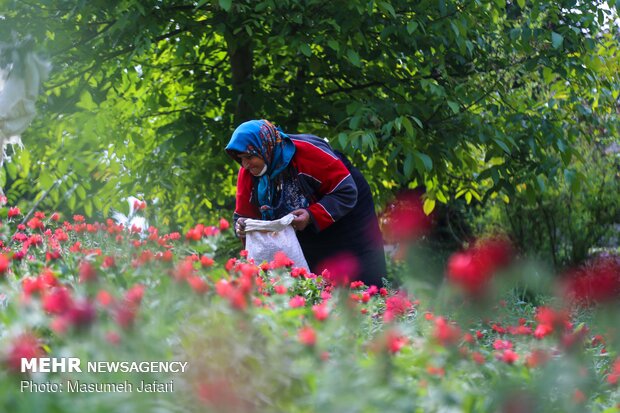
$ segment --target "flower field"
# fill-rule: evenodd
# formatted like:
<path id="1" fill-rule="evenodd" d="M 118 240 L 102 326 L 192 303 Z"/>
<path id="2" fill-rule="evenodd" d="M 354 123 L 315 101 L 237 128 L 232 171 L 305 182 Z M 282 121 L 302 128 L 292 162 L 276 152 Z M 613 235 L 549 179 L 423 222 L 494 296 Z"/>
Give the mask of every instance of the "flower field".
<path id="1" fill-rule="evenodd" d="M 233 234 L 225 218 L 213 225 L 196 225 L 185 233 L 124 227 L 110 220 L 103 223 L 88 222 L 81 216 L 65 217 L 47 210 L 26 218 L 18 208 L 2 208 L 0 271 L 0 354 L 0 412 L 390 412 L 620 412 L 619 311 L 615 303 L 620 293 L 620 264 L 614 257 L 603 257 L 560 277 L 547 277 L 543 269 L 518 256 L 502 239 L 482 240 L 450 257 L 435 284 L 429 285 L 425 264 L 391 267 L 410 272 L 384 288 L 363 285 L 328 273 L 314 275 L 293 267 L 283 254 L 270 263 L 251 263 L 242 251 L 238 256 L 222 258 L 222 245 L 232 243 Z M 22 372 L 21 359 L 71 357 L 86 362 L 111 361 L 187 361 L 185 372 L 125 371 Z M 96 391 L 98 384 L 132 383 L 134 391 Z M 94 391 L 71 391 L 66 382 L 81 382 Z M 416 256 L 414 244 L 399 255 Z M 137 391 L 140 382 L 151 384 L 150 390 Z M 62 390 L 50 391 L 54 383 L 62 384 Z"/>

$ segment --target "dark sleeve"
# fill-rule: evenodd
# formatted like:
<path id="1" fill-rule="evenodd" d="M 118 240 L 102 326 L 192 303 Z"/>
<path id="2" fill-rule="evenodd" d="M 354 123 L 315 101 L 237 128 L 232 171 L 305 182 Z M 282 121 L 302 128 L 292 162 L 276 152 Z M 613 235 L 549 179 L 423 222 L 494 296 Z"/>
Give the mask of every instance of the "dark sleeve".
<path id="1" fill-rule="evenodd" d="M 350 173 L 341 160 L 332 152 L 326 143 L 324 147 L 319 144 L 297 140 L 293 140 L 296 146 L 295 166 L 299 174 L 303 175 L 305 179 L 313 180 L 318 188 L 316 195 L 317 201 L 307 208 L 311 216 L 315 229 L 319 231 L 324 230 L 347 214 L 355 205 L 357 201 L 357 187 Z"/>

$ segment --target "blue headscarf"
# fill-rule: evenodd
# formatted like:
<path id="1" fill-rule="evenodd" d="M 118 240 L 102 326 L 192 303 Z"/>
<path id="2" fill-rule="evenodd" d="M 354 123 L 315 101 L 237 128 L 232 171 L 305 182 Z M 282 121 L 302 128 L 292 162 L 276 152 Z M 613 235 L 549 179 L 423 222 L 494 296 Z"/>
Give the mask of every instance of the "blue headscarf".
<path id="1" fill-rule="evenodd" d="M 236 128 L 226 148 L 227 153 L 239 163 L 238 153 L 246 152 L 252 155 L 260 156 L 265 162 L 267 166 L 266 174 L 256 178 L 259 180 L 257 194 L 261 213 L 264 220 L 270 220 L 274 218 L 273 209 L 276 181 L 276 177 L 287 168 L 295 152 L 295 145 L 286 134 L 266 120 L 252 120 L 243 123 Z"/>

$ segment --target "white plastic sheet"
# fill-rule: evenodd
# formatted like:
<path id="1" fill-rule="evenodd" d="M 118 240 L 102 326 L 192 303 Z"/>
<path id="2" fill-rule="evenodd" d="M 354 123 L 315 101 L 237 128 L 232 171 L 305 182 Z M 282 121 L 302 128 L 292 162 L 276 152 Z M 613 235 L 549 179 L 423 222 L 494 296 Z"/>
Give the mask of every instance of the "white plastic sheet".
<path id="1" fill-rule="evenodd" d="M 308 265 L 303 254 L 302 250 L 294 230 L 291 225 L 294 217 L 291 213 L 279 219 L 272 221 L 268 221 L 248 219 L 245 221 L 246 243 L 246 249 L 248 252 L 248 257 L 253 259 L 258 265 L 264 261 L 269 262 L 273 260 L 276 252 L 281 251 L 285 253 L 287 257 L 293 261 L 295 267 L 304 268 L 309 271 Z"/>
<path id="2" fill-rule="evenodd" d="M 18 65 L 19 54 L 13 51 L 15 63 L 21 70 L 12 69 L 6 79 L 0 76 L 0 167 L 6 157 L 4 152 L 6 145 L 11 144 L 21 145 L 20 135 L 24 132 L 36 114 L 35 104 L 41 84 L 48 76 L 51 66 L 47 61 L 41 59 L 33 52 L 26 53 L 25 57 Z"/>

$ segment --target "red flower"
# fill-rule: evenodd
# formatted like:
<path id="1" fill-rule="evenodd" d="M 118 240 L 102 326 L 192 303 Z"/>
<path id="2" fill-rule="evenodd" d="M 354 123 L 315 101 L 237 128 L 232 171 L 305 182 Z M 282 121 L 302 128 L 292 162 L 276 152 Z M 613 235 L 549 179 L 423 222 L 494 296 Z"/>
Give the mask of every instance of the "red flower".
<path id="1" fill-rule="evenodd" d="M 36 292 L 40 292 L 42 290 L 42 286 L 40 282 L 38 277 L 36 278 L 26 277 L 22 279 L 22 289 L 25 296 L 29 296 L 32 294 Z"/>
<path id="2" fill-rule="evenodd" d="M 205 411 L 226 412 L 242 412 L 251 410 L 251 404 L 242 393 L 241 386 L 234 381 L 224 377 L 216 377 L 206 379 L 202 379 L 195 385 L 196 393 L 198 400 L 207 407 Z"/>
<path id="3" fill-rule="evenodd" d="M 562 331 L 569 327 L 568 315 L 566 311 L 556 311 L 548 307 L 539 307 L 537 310 L 536 318 L 539 323 L 534 332 L 534 337 L 540 339 L 552 333 L 553 331 L 558 330 Z"/>
<path id="4" fill-rule="evenodd" d="M 21 211 L 19 207 L 10 207 L 8 211 L 8 218 L 10 218 L 21 215 Z"/>
<path id="5" fill-rule="evenodd" d="M 372 296 L 376 295 L 379 291 L 378 287 L 374 285 L 372 285 L 365 291 L 371 296 Z"/>
<path id="6" fill-rule="evenodd" d="M 42 303 L 42 306 L 45 311 L 51 314 L 61 315 L 66 313 L 73 305 L 73 301 L 71 296 L 69 292 L 66 288 L 62 287 L 55 287 L 51 292 L 44 295 Z"/>
<path id="7" fill-rule="evenodd" d="M 539 366 L 545 363 L 550 359 L 550 355 L 546 351 L 542 350 L 535 350 L 527 356 L 526 361 L 526 365 L 530 368 L 534 368 Z"/>
<path id="8" fill-rule="evenodd" d="M 208 286 L 204 279 L 198 276 L 192 276 L 187 278 L 187 281 L 190 286 L 196 293 L 201 294 L 205 293 L 208 289 Z"/>
<path id="9" fill-rule="evenodd" d="M 97 277 L 97 273 L 94 267 L 90 262 L 86 261 L 82 261 L 79 268 L 79 282 L 82 283 L 91 281 L 95 281 Z"/>
<path id="10" fill-rule="evenodd" d="M 120 335 L 116 332 L 112 331 L 108 331 L 105 335 L 106 341 L 113 345 L 117 345 L 119 344 L 121 339 Z"/>
<path id="11" fill-rule="evenodd" d="M 106 307 L 108 307 L 113 301 L 114 300 L 112 295 L 108 292 L 104 290 L 100 290 L 97 294 L 97 300 L 101 306 Z"/>
<path id="12" fill-rule="evenodd" d="M 200 259 L 201 265 L 204 267 L 209 267 L 213 265 L 214 264 L 214 260 L 206 255 L 202 255 Z"/>
<path id="13" fill-rule="evenodd" d="M 289 302 L 289 307 L 294 308 L 302 307 L 305 306 L 306 300 L 301 296 L 297 295 L 297 296 L 292 297 Z"/>
<path id="14" fill-rule="evenodd" d="M 222 231 L 224 231 L 230 228 L 230 224 L 226 219 L 222 218 L 221 218 L 219 222 L 219 229 Z"/>
<path id="15" fill-rule="evenodd" d="M 608 383 L 614 385 L 618 383 L 620 378 L 620 357 L 615 360 L 615 361 L 607 378 Z"/>
<path id="16" fill-rule="evenodd" d="M 498 324 L 493 324 L 492 326 L 492 330 L 501 335 L 502 335 L 506 333 L 506 329 L 500 325 Z"/>
<path id="17" fill-rule="evenodd" d="M 384 315 L 384 321 L 389 322 L 393 321 L 397 317 L 405 314 L 408 310 L 412 308 L 412 303 L 408 299 L 405 292 L 400 291 L 397 294 L 387 298 L 386 301 L 386 309 Z"/>
<path id="18" fill-rule="evenodd" d="M 365 287 L 365 284 L 361 281 L 354 281 L 350 283 L 350 287 L 351 289 L 355 289 L 363 287 Z"/>
<path id="19" fill-rule="evenodd" d="M 388 351 L 393 354 L 399 352 L 409 341 L 407 337 L 400 334 L 394 330 L 389 330 L 386 334 L 386 342 Z"/>
<path id="20" fill-rule="evenodd" d="M 132 327 L 135 321 L 137 314 L 137 307 L 129 305 L 117 305 L 114 312 L 114 317 L 117 324 L 124 329 L 128 329 Z"/>
<path id="21" fill-rule="evenodd" d="M 228 281 L 224 279 L 221 279 L 216 282 L 215 287 L 216 293 L 222 297 L 227 297 L 232 289 L 234 288 Z"/>
<path id="22" fill-rule="evenodd" d="M 236 258 L 230 258 L 225 265 L 225 269 L 229 272 L 231 272 L 235 265 L 237 261 Z"/>
<path id="23" fill-rule="evenodd" d="M 397 198 L 387 209 L 383 215 L 384 227 L 386 239 L 393 243 L 406 242 L 415 240 L 426 234 L 430 231 L 432 224 L 432 218 L 426 215 L 423 209 L 423 200 L 419 191 L 400 194 Z"/>
<path id="24" fill-rule="evenodd" d="M 573 394 L 573 401 L 576 403 L 581 404 L 585 402 L 587 398 L 586 397 L 584 393 L 579 389 L 575 389 L 574 393 Z"/>
<path id="25" fill-rule="evenodd" d="M 307 346 L 314 346 L 316 343 L 317 338 L 315 330 L 312 327 L 308 326 L 303 326 L 298 332 L 298 338 L 301 343 Z"/>
<path id="26" fill-rule="evenodd" d="M 447 346 L 456 343 L 459 339 L 461 335 L 460 329 L 455 325 L 449 323 L 442 317 L 436 317 L 435 320 L 435 329 L 433 335 L 434 339 L 438 342 L 443 346 Z"/>
<path id="27" fill-rule="evenodd" d="M 134 305 L 139 305 L 143 297 L 145 288 L 143 284 L 136 284 L 127 290 L 124 297 L 127 303 Z"/>
<path id="28" fill-rule="evenodd" d="M 186 258 L 178 263 L 174 269 L 173 273 L 175 280 L 180 281 L 188 278 L 194 275 L 194 270 L 193 263 L 190 258 Z"/>
<path id="29" fill-rule="evenodd" d="M 511 245 L 507 240 L 496 238 L 479 241 L 475 246 L 467 250 L 453 254 L 448 261 L 447 274 L 450 281 L 459 286 L 462 290 L 471 295 L 479 295 L 485 292 L 489 281 L 495 271 L 507 265 L 510 261 L 513 254 L 513 250 Z"/>
<path id="30" fill-rule="evenodd" d="M 322 304 L 317 304 L 312 307 L 312 310 L 314 315 L 317 320 L 322 321 L 323 321 L 328 318 L 329 314 L 329 310 L 326 304 L 324 303 L 320 303 Z"/>
<path id="31" fill-rule="evenodd" d="M 493 348 L 497 350 L 507 350 L 512 349 L 513 345 L 511 341 L 507 340 L 496 339 L 493 345 Z"/>
<path id="32" fill-rule="evenodd" d="M 442 367 L 437 367 L 432 365 L 428 365 L 430 366 L 427 366 L 426 371 L 431 375 L 442 377 L 445 376 L 445 369 Z"/>
<path id="33" fill-rule="evenodd" d="M 360 270 L 360 264 L 358 259 L 353 254 L 344 252 L 346 253 L 339 253 L 324 260 L 318 265 L 319 270 L 322 274 L 323 278 L 335 286 L 344 287 L 349 286 L 351 280 L 355 280 L 359 274 Z"/>
<path id="34" fill-rule="evenodd" d="M 473 352 L 471 355 L 472 358 L 474 362 L 475 362 L 478 364 L 483 364 L 485 361 L 485 359 L 483 355 L 479 352 Z"/>
<path id="35" fill-rule="evenodd" d="M 569 300 L 584 305 L 590 305 L 617 300 L 620 296 L 620 257 L 610 257 L 598 258 L 569 273 L 564 284 L 565 297 Z"/>
<path id="36" fill-rule="evenodd" d="M 222 297 L 227 299 L 233 308 L 236 308 L 241 310 L 245 310 L 248 304 L 245 296 L 242 291 L 224 279 L 221 279 L 216 282 L 215 287 L 216 293 Z"/>
<path id="37" fill-rule="evenodd" d="M 4 255 L 0 254 L 0 274 L 4 274 L 6 273 L 8 269 L 10 264 L 10 260 Z"/>
<path id="38" fill-rule="evenodd" d="M 205 226 L 203 226 L 199 224 L 197 227 L 190 229 L 186 234 L 186 239 L 192 241 L 197 241 L 201 240 L 204 227 Z"/>
<path id="39" fill-rule="evenodd" d="M 506 349 L 500 354 L 498 358 L 505 363 L 510 364 L 512 364 L 518 360 L 519 356 L 518 354 L 513 351 L 509 349 Z"/>
<path id="40" fill-rule="evenodd" d="M 105 269 L 110 268 L 112 268 L 116 266 L 115 260 L 113 256 L 105 256 L 102 264 L 101 267 Z"/>
<path id="41" fill-rule="evenodd" d="M 282 285 L 275 285 L 274 288 L 275 293 L 281 295 L 286 294 L 287 290 L 286 286 Z"/>
<path id="42" fill-rule="evenodd" d="M 30 360 L 34 358 L 40 358 L 45 355 L 41 343 L 37 337 L 29 333 L 25 333 L 14 339 L 10 345 L 7 358 L 8 368 L 17 373 L 21 372 L 21 367 L 22 359 Z"/>
<path id="43" fill-rule="evenodd" d="M 59 335 L 66 333 L 70 326 L 70 322 L 66 316 L 56 316 L 51 320 L 50 325 L 50 329 L 55 333 Z"/>
<path id="44" fill-rule="evenodd" d="M 553 328 L 551 325 L 543 324 L 539 324 L 536 328 L 534 332 L 534 337 L 538 339 L 541 339 L 550 334 L 553 332 Z"/>
<path id="45" fill-rule="evenodd" d="M 280 251 L 279 251 L 274 254 L 274 258 L 272 262 L 270 264 L 271 269 L 275 269 L 287 267 L 292 267 L 295 263 L 289 258 L 287 256 L 284 252 Z"/>
<path id="46" fill-rule="evenodd" d="M 133 207 L 133 208 L 135 211 L 142 210 L 146 209 L 146 205 L 147 206 L 145 201 L 134 200 Z"/>
<path id="47" fill-rule="evenodd" d="M 40 229 L 44 229 L 44 223 L 38 218 L 35 217 L 33 218 L 27 222 L 27 226 L 33 230 Z"/>
<path id="48" fill-rule="evenodd" d="M 67 318 L 70 323 L 75 327 L 79 328 L 83 328 L 89 326 L 95 320 L 96 314 L 94 306 L 88 300 L 84 299 L 76 302 L 69 310 L 67 314 Z"/>

